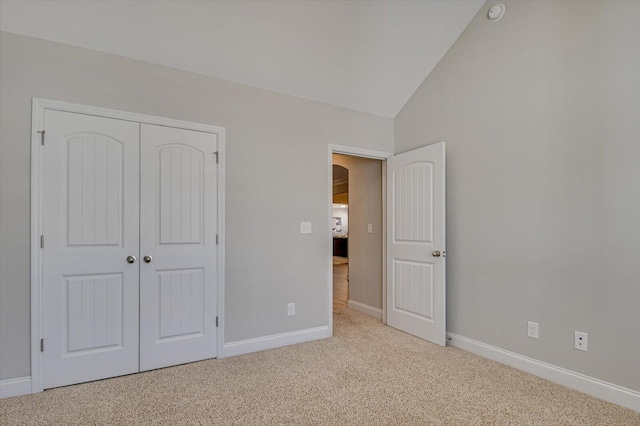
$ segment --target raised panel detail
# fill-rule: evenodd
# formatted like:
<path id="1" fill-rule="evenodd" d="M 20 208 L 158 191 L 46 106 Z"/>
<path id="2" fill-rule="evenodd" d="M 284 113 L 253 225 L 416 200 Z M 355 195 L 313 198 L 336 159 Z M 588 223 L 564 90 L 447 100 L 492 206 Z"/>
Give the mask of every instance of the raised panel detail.
<path id="1" fill-rule="evenodd" d="M 160 300 L 160 339 L 203 332 L 203 303 L 204 299 L 203 288 L 203 269 L 188 269 L 184 270 L 175 270 L 159 271 Z"/>
<path id="2" fill-rule="evenodd" d="M 394 259 L 395 288 L 394 301 L 394 308 L 400 310 L 411 313 L 433 321 L 433 300 L 434 273 L 432 264 L 406 261 Z"/>
<path id="3" fill-rule="evenodd" d="M 122 274 L 106 274 L 104 275 L 93 275 L 64 277 L 64 285 L 66 289 L 67 313 L 67 348 L 69 352 L 93 349 L 112 346 L 121 346 L 122 342 L 123 307 L 122 286 Z"/>
<path id="4" fill-rule="evenodd" d="M 416 242 L 433 242 L 433 193 L 433 163 L 427 162 L 415 162 L 405 166 L 394 172 L 394 225 L 394 235 L 395 241 Z"/>
<path id="5" fill-rule="evenodd" d="M 160 244 L 201 244 L 203 237 L 203 200 L 204 196 L 203 187 L 203 153 L 190 147 L 179 145 L 165 145 L 159 149 L 159 222 Z"/>
<path id="6" fill-rule="evenodd" d="M 122 224 L 123 166 L 122 143 L 98 134 L 81 134 L 67 138 L 68 154 L 67 168 L 68 188 L 68 211 L 67 222 L 69 246 L 90 246 L 121 245 L 122 237 Z"/>

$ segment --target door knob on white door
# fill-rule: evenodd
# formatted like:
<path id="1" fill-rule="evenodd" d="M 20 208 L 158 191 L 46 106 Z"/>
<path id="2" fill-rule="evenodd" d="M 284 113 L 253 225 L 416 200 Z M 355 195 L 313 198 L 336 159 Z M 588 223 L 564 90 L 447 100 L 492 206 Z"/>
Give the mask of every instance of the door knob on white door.
<path id="1" fill-rule="evenodd" d="M 147 255 L 143 257 L 144 262 L 146 263 L 150 263 L 152 260 L 152 256 L 148 255 Z"/>
<path id="2" fill-rule="evenodd" d="M 136 262 L 136 260 L 137 260 L 135 256 L 131 255 L 129 255 L 126 259 L 128 263 L 132 264 Z"/>
<path id="3" fill-rule="evenodd" d="M 441 252 L 439 251 L 433 251 L 432 254 L 433 257 L 439 257 L 441 256 Z"/>

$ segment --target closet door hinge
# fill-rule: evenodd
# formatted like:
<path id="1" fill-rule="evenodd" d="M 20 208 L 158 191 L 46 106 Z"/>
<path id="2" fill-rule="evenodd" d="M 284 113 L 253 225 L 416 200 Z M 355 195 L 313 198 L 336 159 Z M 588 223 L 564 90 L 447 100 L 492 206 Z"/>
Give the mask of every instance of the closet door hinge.
<path id="1" fill-rule="evenodd" d="M 218 317 L 219 316 L 216 316 L 216 326 L 217 328 L 219 324 Z"/>
<path id="2" fill-rule="evenodd" d="M 41 130 L 43 131 L 37 131 L 41 136 L 41 145 L 45 146 L 45 130 Z"/>
<path id="3" fill-rule="evenodd" d="M 218 151 L 217 151 L 213 153 L 215 156 L 216 164 L 220 163 L 219 162 L 219 155 Z"/>
<path id="4" fill-rule="evenodd" d="M 40 240 L 40 244 L 42 250 L 44 247 L 44 235 L 41 235 Z"/>
<path id="5" fill-rule="evenodd" d="M 220 244 L 219 243 L 219 236 L 220 235 L 216 234 L 216 245 Z"/>
<path id="6" fill-rule="evenodd" d="M 42 337 L 40 343 L 40 348 L 41 352 L 44 352 L 44 340 Z"/>

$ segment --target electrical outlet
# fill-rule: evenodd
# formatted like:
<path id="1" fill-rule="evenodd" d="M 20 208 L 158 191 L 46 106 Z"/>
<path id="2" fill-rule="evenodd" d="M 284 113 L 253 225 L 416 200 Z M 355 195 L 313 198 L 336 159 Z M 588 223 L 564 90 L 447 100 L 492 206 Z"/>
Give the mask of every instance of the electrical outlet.
<path id="1" fill-rule="evenodd" d="M 311 234 L 312 232 L 312 226 L 311 222 L 300 222 L 300 233 L 303 234 Z"/>
<path id="2" fill-rule="evenodd" d="M 528 324 L 527 333 L 528 337 L 535 339 L 539 339 L 539 327 L 538 323 L 529 321 Z"/>
<path id="3" fill-rule="evenodd" d="M 288 303 L 288 307 L 287 312 L 288 316 L 292 316 L 295 315 L 295 303 Z"/>
<path id="4" fill-rule="evenodd" d="M 368 224 L 367 227 L 367 231 L 370 235 L 373 231 L 372 224 Z"/>
<path id="5" fill-rule="evenodd" d="M 574 338 L 574 348 L 586 352 L 588 349 L 588 334 L 583 332 L 577 331 L 575 331 Z"/>

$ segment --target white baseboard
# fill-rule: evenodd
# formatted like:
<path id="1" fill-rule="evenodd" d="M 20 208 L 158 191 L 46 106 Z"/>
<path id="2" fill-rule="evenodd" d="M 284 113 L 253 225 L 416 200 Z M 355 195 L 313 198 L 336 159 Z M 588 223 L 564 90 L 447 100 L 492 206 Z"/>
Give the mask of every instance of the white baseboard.
<path id="1" fill-rule="evenodd" d="M 576 372 L 515 353 L 471 339 L 452 333 L 446 333 L 451 339 L 449 345 L 518 369 L 562 385 L 633 410 L 640 412 L 640 392 L 610 383 Z"/>
<path id="2" fill-rule="evenodd" d="M 232 342 L 224 344 L 220 358 L 245 354 L 279 347 L 331 337 L 331 333 L 328 326 L 319 327 L 261 337 Z"/>
<path id="3" fill-rule="evenodd" d="M 377 308 L 358 302 L 348 299 L 348 307 L 370 316 L 374 317 L 378 319 L 382 320 L 382 309 Z"/>
<path id="4" fill-rule="evenodd" d="M 22 377 L 10 379 L 0 380 L 0 398 L 4 398 L 17 396 L 29 394 L 31 393 L 31 379 L 30 375 L 25 377 Z"/>

